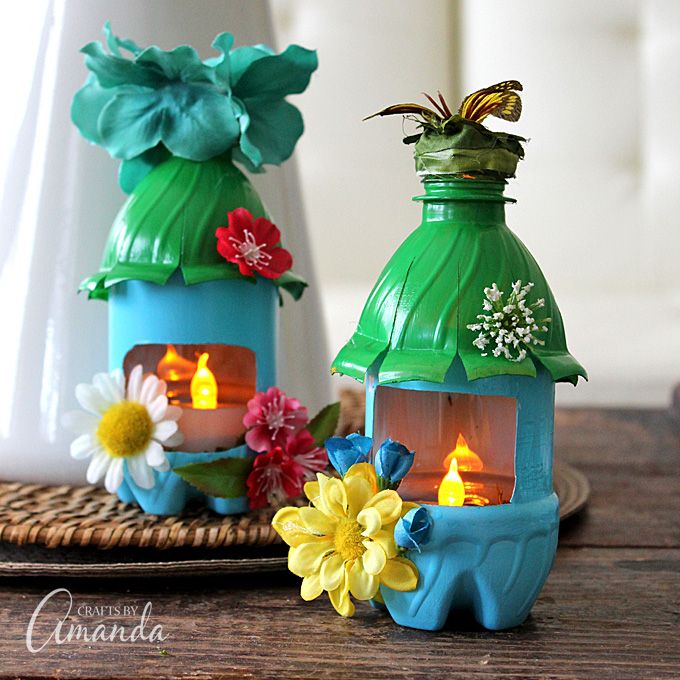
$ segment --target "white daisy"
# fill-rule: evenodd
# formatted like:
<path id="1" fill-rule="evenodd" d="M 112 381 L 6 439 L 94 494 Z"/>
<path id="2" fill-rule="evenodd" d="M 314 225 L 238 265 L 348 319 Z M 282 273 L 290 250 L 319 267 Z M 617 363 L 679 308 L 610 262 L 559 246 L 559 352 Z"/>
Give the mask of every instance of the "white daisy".
<path id="1" fill-rule="evenodd" d="M 120 370 L 95 375 L 92 384 L 79 384 L 76 388 L 76 398 L 84 410 L 67 413 L 63 419 L 64 426 L 80 435 L 71 443 L 70 452 L 72 457 L 78 459 L 92 458 L 87 471 L 87 481 L 92 484 L 104 477 L 106 490 L 114 494 L 122 483 L 125 462 L 135 484 L 144 489 L 151 489 L 155 482 L 153 469 L 166 472 L 170 467 L 162 445 L 175 446 L 183 441 L 177 422 L 182 413 L 179 407 L 169 405 L 166 393 L 166 383 L 153 374 L 143 377 L 142 366 L 138 365 L 131 371 L 126 391 L 124 375 Z"/>

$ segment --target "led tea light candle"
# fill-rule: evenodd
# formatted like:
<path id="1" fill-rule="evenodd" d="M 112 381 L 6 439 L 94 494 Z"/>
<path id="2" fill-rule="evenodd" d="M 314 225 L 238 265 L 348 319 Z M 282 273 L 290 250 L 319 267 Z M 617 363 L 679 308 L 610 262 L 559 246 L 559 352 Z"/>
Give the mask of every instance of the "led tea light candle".
<path id="1" fill-rule="evenodd" d="M 179 421 L 180 429 L 184 437 L 183 442 L 177 448 L 187 452 L 207 452 L 231 449 L 242 436 L 244 431 L 243 418 L 247 410 L 247 403 L 227 404 L 218 402 L 218 386 L 215 376 L 207 364 L 210 356 L 208 352 L 203 352 L 200 356 L 190 383 L 191 404 L 183 403 L 175 399 L 171 402 L 182 409 L 182 415 Z M 172 363 L 166 363 L 164 368 L 180 376 L 180 371 L 174 368 Z M 188 361 L 178 357 L 185 366 Z M 178 394 L 175 387 L 174 393 Z"/>
<path id="2" fill-rule="evenodd" d="M 438 501 L 439 505 L 454 506 L 460 506 L 464 505 L 466 493 L 464 483 L 458 472 L 458 464 L 457 460 L 454 456 L 450 461 L 449 468 L 446 474 L 442 480 L 438 492 Z"/>

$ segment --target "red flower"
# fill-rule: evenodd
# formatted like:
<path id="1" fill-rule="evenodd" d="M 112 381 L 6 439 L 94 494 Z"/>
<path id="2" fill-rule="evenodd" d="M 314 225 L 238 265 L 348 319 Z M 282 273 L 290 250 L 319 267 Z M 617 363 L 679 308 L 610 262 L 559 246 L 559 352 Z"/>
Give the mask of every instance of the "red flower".
<path id="1" fill-rule="evenodd" d="M 238 265 L 240 273 L 245 276 L 253 276 L 257 273 L 268 279 L 276 279 L 292 267 L 292 256 L 288 251 L 278 245 L 280 241 L 280 231 L 274 224 L 262 217 L 254 219 L 252 214 L 244 208 L 238 208 L 228 213 L 229 227 L 219 227 L 216 231 L 218 253 L 228 261 Z"/>
<path id="2" fill-rule="evenodd" d="M 314 480 L 316 477 L 316 472 L 324 471 L 328 465 L 328 456 L 325 448 L 316 446 L 314 438 L 308 430 L 304 429 L 296 435 L 290 437 L 286 446 L 286 452 L 290 457 L 302 470 L 303 480 Z"/>
<path id="3" fill-rule="evenodd" d="M 245 437 L 247 445 L 253 450 L 258 452 L 267 451 L 278 446 L 284 447 L 290 436 L 294 435 L 306 425 L 308 421 L 307 409 L 301 405 L 297 399 L 287 397 L 285 393 L 275 387 L 271 387 L 265 392 L 258 393 L 247 403 L 248 411 L 243 418 L 243 424 L 248 430 Z"/>
<path id="4" fill-rule="evenodd" d="M 250 509 L 262 508 L 270 505 L 281 505 L 285 500 L 299 496 L 303 489 L 303 472 L 299 465 L 280 447 L 276 447 L 267 453 L 258 455 L 254 460 L 253 467 L 246 481 Z"/>

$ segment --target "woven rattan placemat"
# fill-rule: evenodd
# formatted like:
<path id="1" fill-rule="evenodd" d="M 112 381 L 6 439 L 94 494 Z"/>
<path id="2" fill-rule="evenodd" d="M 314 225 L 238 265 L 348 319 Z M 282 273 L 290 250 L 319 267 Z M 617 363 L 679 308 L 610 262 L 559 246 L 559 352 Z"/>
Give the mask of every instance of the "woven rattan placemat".
<path id="1" fill-rule="evenodd" d="M 97 487 L 45 486 L 0 481 L 0 575 L 26 575 L 131 576 L 201 574 L 269 570 L 285 567 L 286 551 L 270 524 L 273 511 L 264 510 L 233 517 L 218 515 L 205 508 L 189 508 L 179 516 L 161 517 L 144 514 L 138 506 L 122 504 L 116 497 Z M 588 482 L 582 474 L 569 466 L 557 464 L 555 468 L 555 487 L 561 502 L 561 519 L 571 515 L 584 506 L 589 494 Z M 363 421 L 363 400 L 354 393 L 343 394 L 343 409 L 339 432 L 344 434 L 359 429 Z"/>

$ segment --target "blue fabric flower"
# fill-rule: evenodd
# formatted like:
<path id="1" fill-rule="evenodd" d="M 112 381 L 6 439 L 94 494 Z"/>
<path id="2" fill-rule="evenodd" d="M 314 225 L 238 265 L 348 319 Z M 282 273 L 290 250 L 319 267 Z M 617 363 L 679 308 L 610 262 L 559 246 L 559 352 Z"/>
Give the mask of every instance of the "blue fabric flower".
<path id="1" fill-rule="evenodd" d="M 405 516 L 397 521 L 394 532 L 394 539 L 397 545 L 408 550 L 415 550 L 421 553 L 421 546 L 425 544 L 429 540 L 432 527 L 432 519 L 430 513 L 422 506 L 408 511 Z"/>
<path id="2" fill-rule="evenodd" d="M 331 465 L 336 469 L 339 474 L 343 477 L 352 465 L 369 461 L 369 455 L 372 444 L 372 439 L 358 434 L 351 434 L 345 438 L 341 437 L 332 437 L 325 441 L 325 445 Z"/>
<path id="3" fill-rule="evenodd" d="M 181 46 L 167 52 L 153 46 L 141 50 L 134 42 L 117 38 L 106 23 L 104 30 L 108 52 L 100 42 L 91 42 L 82 49 L 90 76 L 74 98 L 71 113 L 73 121 L 86 139 L 105 148 L 112 156 L 123 160 L 120 177 L 121 186 L 128 192 L 156 165 L 172 155 L 201 162 L 233 150 L 233 158 L 254 171 L 261 171 L 264 164 L 279 164 L 290 156 L 304 128 L 299 110 L 285 100 L 285 96 L 303 92 L 318 64 L 315 52 L 292 44 L 279 56 L 265 45 L 232 49 L 233 35 L 224 32 L 215 38 L 213 46 L 221 55 L 203 62 L 191 46 Z M 124 56 L 122 49 L 132 57 Z"/>
<path id="4" fill-rule="evenodd" d="M 377 476 L 383 479 L 391 486 L 395 487 L 403 479 L 410 469 L 413 463 L 415 453 L 409 451 L 407 447 L 400 443 L 387 438 L 380 447 L 375 457 L 375 467 Z"/>

